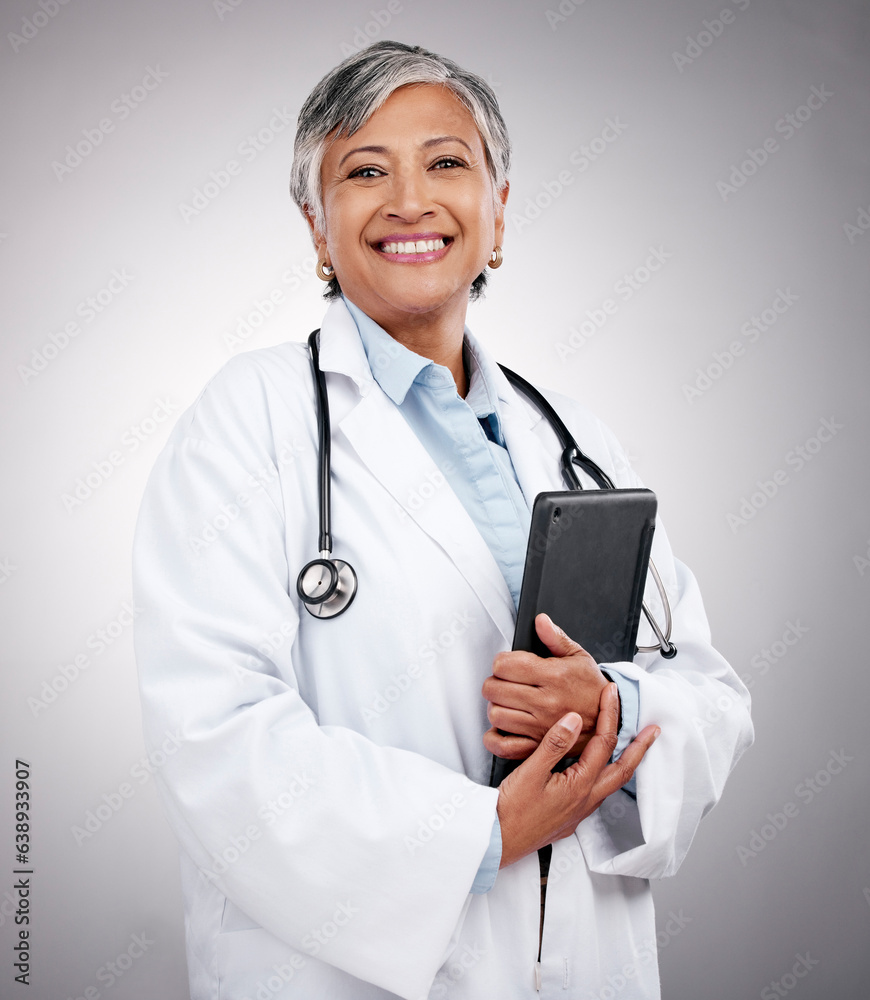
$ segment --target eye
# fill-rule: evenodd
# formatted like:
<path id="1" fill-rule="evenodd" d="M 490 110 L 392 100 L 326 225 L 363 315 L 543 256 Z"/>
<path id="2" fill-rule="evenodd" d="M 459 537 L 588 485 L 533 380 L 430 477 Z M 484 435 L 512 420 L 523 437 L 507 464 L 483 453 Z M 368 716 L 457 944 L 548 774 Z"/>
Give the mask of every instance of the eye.
<path id="1" fill-rule="evenodd" d="M 364 166 L 356 169 L 349 174 L 349 178 L 361 178 L 366 179 L 378 177 L 384 175 L 383 171 L 378 168 L 371 166 Z"/>
<path id="2" fill-rule="evenodd" d="M 456 157 L 450 156 L 444 156 L 435 161 L 432 166 L 433 169 L 439 169 L 456 168 L 465 166 L 465 162 Z"/>

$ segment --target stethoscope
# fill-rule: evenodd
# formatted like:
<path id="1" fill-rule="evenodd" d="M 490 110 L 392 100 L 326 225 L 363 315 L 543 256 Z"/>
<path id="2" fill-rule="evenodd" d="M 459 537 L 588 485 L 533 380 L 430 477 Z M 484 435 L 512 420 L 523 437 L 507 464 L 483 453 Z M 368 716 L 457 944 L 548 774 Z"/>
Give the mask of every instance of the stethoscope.
<path id="1" fill-rule="evenodd" d="M 319 557 L 306 564 L 297 577 L 296 592 L 311 615 L 324 619 L 337 617 L 351 605 L 356 594 L 358 582 L 355 570 L 346 562 L 332 557 L 331 513 L 331 435 L 328 397 L 325 377 L 319 365 L 318 330 L 312 332 L 307 340 L 315 379 L 320 462 L 319 473 Z M 591 459 L 583 453 L 568 429 L 548 400 L 533 386 L 523 378 L 504 366 L 499 366 L 511 384 L 535 403 L 558 436 L 563 449 L 561 459 L 563 477 L 569 490 L 583 490 L 575 465 L 585 471 L 600 489 L 617 489 L 610 477 Z M 637 646 L 639 652 L 660 652 L 664 658 L 676 656 L 677 648 L 670 642 L 672 619 L 669 600 L 657 569 L 650 559 L 649 567 L 661 599 L 665 616 L 665 628 L 661 628 L 644 602 L 642 610 L 658 641 L 655 646 Z"/>

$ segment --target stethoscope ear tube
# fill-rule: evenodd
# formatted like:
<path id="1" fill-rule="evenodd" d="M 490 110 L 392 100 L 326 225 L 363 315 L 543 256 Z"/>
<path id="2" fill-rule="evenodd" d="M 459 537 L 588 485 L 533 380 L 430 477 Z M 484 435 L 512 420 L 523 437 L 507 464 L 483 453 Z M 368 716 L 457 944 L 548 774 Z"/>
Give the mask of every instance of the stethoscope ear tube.
<path id="1" fill-rule="evenodd" d="M 642 611 L 654 633 L 658 641 L 658 646 L 637 646 L 638 652 L 655 652 L 660 650 L 662 657 L 668 659 L 673 658 L 677 652 L 677 647 L 670 642 L 670 637 L 672 629 L 672 621 L 669 601 L 667 597 L 663 583 L 654 563 L 650 559 L 649 569 L 653 577 L 662 602 L 665 615 L 665 629 L 663 633 L 658 623 L 648 608 L 645 602 L 642 602 Z"/>

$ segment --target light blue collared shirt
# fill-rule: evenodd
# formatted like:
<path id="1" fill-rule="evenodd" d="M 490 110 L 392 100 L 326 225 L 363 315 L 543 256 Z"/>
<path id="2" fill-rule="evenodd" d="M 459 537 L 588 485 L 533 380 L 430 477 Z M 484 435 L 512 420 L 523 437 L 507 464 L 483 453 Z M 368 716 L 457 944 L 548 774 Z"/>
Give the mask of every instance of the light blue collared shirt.
<path id="1" fill-rule="evenodd" d="M 465 334 L 465 358 L 469 376 L 469 388 L 465 400 L 459 396 L 450 370 L 405 348 L 345 297 L 345 302 L 355 322 L 374 378 L 396 406 L 445 477 L 482 535 L 502 572 L 514 602 L 518 606 L 530 523 L 530 508 L 520 488 L 502 431 L 494 367 L 466 327 Z M 611 670 L 620 692 L 623 724 L 614 757 L 618 756 L 636 733 L 638 708 L 637 683 Z M 489 845 L 470 892 L 483 894 L 492 888 L 499 868 L 502 848 L 499 822 L 496 816 Z"/>

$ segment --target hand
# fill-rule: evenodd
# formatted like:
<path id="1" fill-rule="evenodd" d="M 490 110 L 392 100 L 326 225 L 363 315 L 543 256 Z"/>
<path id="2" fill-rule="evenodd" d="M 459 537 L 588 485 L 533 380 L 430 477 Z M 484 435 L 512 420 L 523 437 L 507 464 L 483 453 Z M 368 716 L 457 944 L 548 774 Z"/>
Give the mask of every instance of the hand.
<path id="1" fill-rule="evenodd" d="M 584 749 L 579 761 L 562 772 L 552 773 L 552 768 L 568 751 L 573 744 L 582 725 L 581 716 L 569 712 L 548 731 L 532 755 L 506 778 L 499 788 L 497 807 L 502 839 L 501 867 L 508 865 L 552 842 L 572 834 L 580 822 L 597 809 L 603 800 L 627 782 L 660 732 L 659 726 L 646 726 L 625 750 L 618 761 L 608 764 L 617 740 L 618 698 L 615 684 L 608 684 L 603 695 L 595 732 Z"/>
<path id="2" fill-rule="evenodd" d="M 487 715 L 493 727 L 483 735 L 485 748 L 496 756 L 515 760 L 528 758 L 549 729 L 568 712 L 579 713 L 584 723 L 567 755 L 578 756 L 593 736 L 598 718 L 600 697 L 608 683 L 592 656 L 554 624 L 546 614 L 539 614 L 535 621 L 537 634 L 554 656 L 543 659 L 532 653 L 519 651 L 498 653 L 493 662 L 493 674 L 484 682 L 482 691 L 489 704 Z"/>

